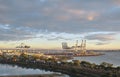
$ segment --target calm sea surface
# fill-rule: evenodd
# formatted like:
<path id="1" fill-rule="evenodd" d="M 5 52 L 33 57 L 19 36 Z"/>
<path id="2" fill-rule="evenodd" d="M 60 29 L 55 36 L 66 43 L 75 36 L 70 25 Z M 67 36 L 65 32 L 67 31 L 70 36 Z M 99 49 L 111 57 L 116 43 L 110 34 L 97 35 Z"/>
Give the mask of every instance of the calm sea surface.
<path id="1" fill-rule="evenodd" d="M 22 68 L 17 66 L 13 66 L 5 64 L 0 64 L 0 76 L 5 76 L 10 75 L 8 76 L 12 75 L 10 76 L 15 75 L 30 75 L 37 74 L 38 75 L 43 74 L 41 75 L 46 74 L 55 74 L 55 77 L 69 77 L 69 76 L 64 74 L 53 72 L 43 70 L 37 69 L 32 69 Z"/>
<path id="2" fill-rule="evenodd" d="M 38 69 L 32 69 L 22 68 L 17 66 L 13 66 L 5 64 L 3 65 L 4 64 L 0 64 L 0 76 L 9 75 L 21 75 L 36 74 L 52 74 L 56 72 L 52 72 Z M 102 52 L 106 54 L 104 55 L 99 56 L 95 56 L 81 57 L 76 57 L 73 59 L 82 60 L 88 61 L 92 63 L 97 63 L 98 64 L 102 62 L 106 62 L 114 64 L 114 66 L 120 66 L 120 52 Z M 64 76 L 56 76 L 59 77 L 70 77 L 66 75 L 62 75 Z"/>
<path id="3" fill-rule="evenodd" d="M 73 59 L 81 60 L 90 61 L 88 62 L 99 64 L 103 62 L 106 62 L 111 63 L 115 66 L 120 66 L 120 52 L 101 52 L 106 54 L 104 55 L 99 56 L 95 56 L 81 57 L 76 57 Z"/>

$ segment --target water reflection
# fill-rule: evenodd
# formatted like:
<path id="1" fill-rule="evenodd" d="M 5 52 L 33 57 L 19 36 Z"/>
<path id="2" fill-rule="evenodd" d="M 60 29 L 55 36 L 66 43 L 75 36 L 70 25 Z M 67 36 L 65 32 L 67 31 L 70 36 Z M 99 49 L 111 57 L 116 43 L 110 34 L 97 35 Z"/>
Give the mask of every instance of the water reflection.
<path id="1" fill-rule="evenodd" d="M 43 74 L 41 75 L 46 74 L 52 74 L 56 76 L 57 77 L 70 77 L 67 75 L 63 74 L 54 72 L 48 71 L 37 69 L 32 69 L 28 68 L 27 70 L 27 68 L 23 68 L 19 67 L 16 65 L 14 66 L 6 64 L 0 64 L 0 76 L 4 76 L 13 75 L 36 75 L 40 74 L 38 75 Z"/>

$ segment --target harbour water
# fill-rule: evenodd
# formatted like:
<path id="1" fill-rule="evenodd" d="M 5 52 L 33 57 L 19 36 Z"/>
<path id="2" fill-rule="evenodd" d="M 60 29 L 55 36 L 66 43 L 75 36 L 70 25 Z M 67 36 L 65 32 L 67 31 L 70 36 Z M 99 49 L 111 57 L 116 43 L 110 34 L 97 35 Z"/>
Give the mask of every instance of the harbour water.
<path id="1" fill-rule="evenodd" d="M 111 52 L 101 52 L 105 54 L 106 55 L 94 56 L 80 57 L 74 57 L 75 60 L 80 60 L 83 61 L 81 60 L 87 61 L 93 63 L 99 64 L 103 62 L 107 62 L 113 64 L 113 66 L 120 66 L 120 52 L 118 51 L 113 52 L 115 51 Z"/>
<path id="2" fill-rule="evenodd" d="M 16 65 L 14 66 L 6 64 L 0 64 L 0 76 L 11 76 L 18 75 L 16 76 L 23 75 L 42 75 L 46 74 L 50 75 L 51 74 L 56 76 L 54 77 L 70 77 L 67 75 L 55 72 L 48 71 L 37 69 L 31 69 L 19 67 Z"/>

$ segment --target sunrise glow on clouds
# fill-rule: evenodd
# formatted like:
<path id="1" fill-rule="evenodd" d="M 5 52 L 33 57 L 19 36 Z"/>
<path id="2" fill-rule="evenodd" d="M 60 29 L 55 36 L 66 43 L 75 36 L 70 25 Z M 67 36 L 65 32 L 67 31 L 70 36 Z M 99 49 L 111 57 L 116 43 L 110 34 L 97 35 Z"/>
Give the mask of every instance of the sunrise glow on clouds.
<path id="1" fill-rule="evenodd" d="M 108 49 L 119 49 L 120 37 L 120 1 L 118 0 L 18 0 L 0 0 L 0 48 L 5 48 L 3 47 L 13 48 L 20 43 L 23 42 L 27 44 L 32 46 L 34 48 L 61 48 L 61 42 L 65 42 L 64 41 L 68 42 L 70 46 L 75 44 L 75 40 L 79 40 L 80 43 L 82 39 L 86 39 L 87 41 L 87 48 L 90 49 L 103 49 L 101 48 Z"/>

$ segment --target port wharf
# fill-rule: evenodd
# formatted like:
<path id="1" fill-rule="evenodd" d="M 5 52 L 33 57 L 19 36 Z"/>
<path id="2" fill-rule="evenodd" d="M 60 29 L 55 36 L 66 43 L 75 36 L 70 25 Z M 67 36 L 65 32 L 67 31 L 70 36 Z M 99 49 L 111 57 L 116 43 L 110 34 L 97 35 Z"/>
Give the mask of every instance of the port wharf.
<path id="1" fill-rule="evenodd" d="M 58 72 L 69 75 L 71 77 L 120 77 L 120 67 L 112 67 L 111 64 L 105 63 L 104 61 L 104 63 L 100 65 L 92 64 L 88 62 L 84 61 L 74 60 L 71 62 L 67 62 L 62 60 L 61 62 L 61 60 L 59 61 L 54 58 L 44 58 L 44 60 L 42 56 L 42 58 L 37 56 L 38 57 L 34 56 L 29 56 L 28 58 L 28 54 L 21 53 L 19 56 L 15 55 L 10 57 L 4 55 L 0 55 L 0 63 L 2 64 L 6 64 L 15 65 L 26 68 L 41 69 L 47 70 L 55 72 Z"/>
<path id="2" fill-rule="evenodd" d="M 104 55 L 104 53 L 93 52 L 87 51 L 85 53 L 81 53 L 72 51 L 60 50 L 47 50 L 35 49 L 31 49 L 21 48 L 23 49 L 19 48 L 16 48 L 12 49 L 0 49 L 0 54 L 3 52 L 9 54 L 9 55 L 13 55 L 14 54 L 19 55 L 19 52 L 25 52 L 31 54 L 36 54 L 34 53 L 38 54 L 42 54 L 41 53 L 48 56 L 65 56 L 69 58 L 69 59 L 73 59 L 73 57 L 78 57 L 82 56 L 80 57 L 85 56 L 97 56 Z"/>

